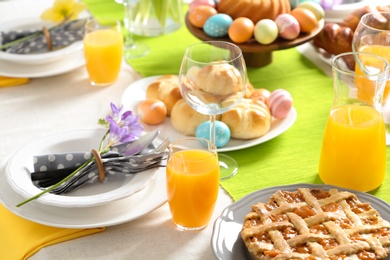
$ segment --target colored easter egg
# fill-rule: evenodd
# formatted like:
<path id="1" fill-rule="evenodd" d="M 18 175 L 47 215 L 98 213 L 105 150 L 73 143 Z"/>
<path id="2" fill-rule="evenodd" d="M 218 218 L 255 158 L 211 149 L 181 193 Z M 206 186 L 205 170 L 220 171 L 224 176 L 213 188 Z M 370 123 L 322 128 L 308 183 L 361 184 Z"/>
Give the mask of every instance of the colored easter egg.
<path id="1" fill-rule="evenodd" d="M 214 8 L 216 8 L 216 4 L 214 0 L 193 0 L 189 5 L 189 12 L 192 12 L 195 8 L 196 7 L 202 5 L 210 6 Z"/>
<path id="2" fill-rule="evenodd" d="M 250 98 L 255 100 L 265 102 L 263 103 L 267 104 L 269 98 L 271 94 L 272 93 L 268 90 L 263 88 L 258 88 L 260 89 L 256 89 L 251 93 Z"/>
<path id="3" fill-rule="evenodd" d="M 220 121 L 216 120 L 215 122 L 216 134 L 216 144 L 217 148 L 219 148 L 224 146 L 229 142 L 231 135 L 231 133 L 229 127 L 224 123 Z M 196 128 L 196 137 L 205 139 L 210 140 L 210 123 L 209 121 L 205 121 Z"/>
<path id="4" fill-rule="evenodd" d="M 202 5 L 195 7 L 191 13 L 190 11 L 188 18 L 191 24 L 199 28 L 203 28 L 204 24 L 207 20 L 207 19 L 213 15 L 217 14 L 217 13 L 216 9 L 210 6 Z"/>
<path id="5" fill-rule="evenodd" d="M 275 23 L 276 23 L 278 27 L 280 37 L 288 40 L 292 40 L 298 37 L 300 33 L 300 27 L 299 23 L 296 18 L 289 14 L 285 13 L 286 14 L 282 14 L 278 15 L 275 19 Z"/>
<path id="6" fill-rule="evenodd" d="M 203 27 L 203 29 L 206 34 L 211 37 L 223 37 L 228 35 L 228 30 L 233 21 L 233 20 L 229 15 L 221 13 L 219 13 L 210 17 L 205 23 Z"/>
<path id="7" fill-rule="evenodd" d="M 137 113 L 140 120 L 148 124 L 154 125 L 162 123 L 166 117 L 167 113 L 167 109 L 164 103 L 161 101 L 157 99 L 153 98 L 148 98 L 140 102 L 137 108 Z"/>
<path id="8" fill-rule="evenodd" d="M 315 15 L 317 19 L 317 20 L 321 20 L 325 16 L 325 12 L 322 6 L 319 4 L 315 2 L 310 1 L 306 1 L 299 4 L 298 7 L 303 8 L 305 8 L 313 12 Z"/>
<path id="9" fill-rule="evenodd" d="M 268 100 L 268 106 L 270 110 L 273 117 L 279 119 L 285 118 L 288 114 L 290 111 L 292 107 L 292 102 L 293 102 L 291 94 L 287 91 L 283 89 L 277 89 L 271 93 L 271 95 Z"/>
<path id="10" fill-rule="evenodd" d="M 262 19 L 256 23 L 254 31 L 254 35 L 256 40 L 257 41 L 261 44 L 267 45 L 275 41 L 278 36 L 278 29 L 277 25 L 273 20 L 269 19 Z"/>
<path id="11" fill-rule="evenodd" d="M 318 22 L 317 18 L 313 12 L 307 9 L 299 7 L 297 7 L 290 12 L 290 14 L 296 18 L 300 26 L 301 32 L 309 33 L 313 31 L 317 26 Z"/>
<path id="12" fill-rule="evenodd" d="M 254 31 L 254 25 L 253 21 L 248 18 L 244 17 L 239 17 L 233 21 L 228 30 L 228 34 L 230 39 L 234 42 L 237 43 L 243 43 L 247 41 L 251 38 L 252 38 Z"/>

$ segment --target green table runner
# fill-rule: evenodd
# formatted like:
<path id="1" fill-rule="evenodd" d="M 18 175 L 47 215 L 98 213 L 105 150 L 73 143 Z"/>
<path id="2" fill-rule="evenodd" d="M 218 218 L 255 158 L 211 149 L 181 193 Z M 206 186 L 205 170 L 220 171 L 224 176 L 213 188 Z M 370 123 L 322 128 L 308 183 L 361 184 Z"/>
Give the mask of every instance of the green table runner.
<path id="1" fill-rule="evenodd" d="M 318 165 L 320 152 L 326 121 L 334 95 L 332 79 L 328 77 L 294 48 L 290 49 L 274 52 L 272 64 L 261 68 L 248 68 L 249 81 L 257 88 L 266 88 L 272 91 L 279 88 L 287 89 L 292 95 L 294 107 L 297 111 L 297 120 L 291 128 L 281 135 L 269 141 L 250 148 L 226 153 L 236 159 L 239 165 L 239 170 L 236 176 L 220 183 L 235 201 L 256 190 L 272 186 L 300 183 L 322 183 L 318 176 Z M 169 74 L 178 74 L 181 61 L 185 48 L 189 45 L 199 41 L 184 26 L 179 30 L 165 36 L 145 38 L 136 36 L 135 40 L 147 44 L 151 49 L 150 55 L 130 61 L 131 66 L 145 77 L 154 75 Z M 119 18 L 123 18 L 123 8 L 113 1 L 97 0 L 84 0 L 93 15 Z M 383 185 L 371 193 L 385 200 L 390 202 L 390 177 L 388 173 Z M 390 154 L 390 150 L 388 148 L 388 159 Z"/>

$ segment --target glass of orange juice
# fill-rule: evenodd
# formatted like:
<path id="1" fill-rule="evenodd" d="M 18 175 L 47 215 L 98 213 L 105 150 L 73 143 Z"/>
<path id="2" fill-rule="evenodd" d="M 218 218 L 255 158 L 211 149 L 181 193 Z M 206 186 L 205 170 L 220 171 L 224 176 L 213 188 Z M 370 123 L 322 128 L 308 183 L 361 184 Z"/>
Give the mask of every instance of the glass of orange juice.
<path id="1" fill-rule="evenodd" d="M 122 34 L 120 22 L 116 20 L 104 19 L 89 19 L 85 26 L 85 35 L 83 40 L 84 46 L 84 56 L 85 58 L 87 71 L 89 76 L 90 84 L 93 86 L 107 86 L 112 84 L 117 80 L 121 67 L 123 52 L 123 48 L 124 42 Z"/>
<path id="2" fill-rule="evenodd" d="M 382 113 L 382 98 L 389 71 L 389 63 L 383 58 L 374 54 L 354 52 L 355 53 L 344 53 L 337 56 L 332 60 L 332 65 L 335 97 L 328 118 L 325 130 L 319 164 L 319 176 L 324 183 L 361 191 L 371 191 L 380 186 L 385 176 L 386 168 L 386 142 L 384 121 Z M 358 92 L 365 88 L 369 88 L 373 95 L 362 98 Z"/>
<path id="3" fill-rule="evenodd" d="M 166 167 L 167 191 L 168 202 L 173 221 L 178 228 L 182 230 L 198 230 L 207 226 L 212 216 L 218 195 L 220 174 L 219 169 L 219 161 L 215 144 L 208 140 L 194 137 L 182 139 L 175 142 L 170 145 L 168 162 Z"/>

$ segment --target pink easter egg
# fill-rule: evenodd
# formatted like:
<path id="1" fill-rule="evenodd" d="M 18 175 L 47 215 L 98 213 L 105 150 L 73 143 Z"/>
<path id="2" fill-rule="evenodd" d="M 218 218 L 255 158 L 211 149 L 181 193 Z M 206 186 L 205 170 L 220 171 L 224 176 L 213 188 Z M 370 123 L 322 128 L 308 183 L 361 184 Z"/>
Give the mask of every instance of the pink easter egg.
<path id="1" fill-rule="evenodd" d="M 200 5 L 204 5 L 214 7 L 212 8 L 216 8 L 216 4 L 214 0 L 195 0 L 191 2 L 189 6 L 189 12 L 192 12 L 194 8 Z"/>
<path id="2" fill-rule="evenodd" d="M 295 17 L 290 14 L 284 13 L 286 14 L 281 14 L 276 17 L 275 19 L 275 23 L 277 24 L 279 32 L 280 37 L 288 40 L 292 40 L 298 37 L 300 33 L 300 27 L 299 23 Z"/>
<path id="3" fill-rule="evenodd" d="M 286 117 L 291 109 L 292 105 L 292 98 L 291 94 L 287 91 L 283 89 L 279 89 L 272 92 L 268 100 L 268 106 L 270 110 L 273 117 L 278 119 L 282 119 Z"/>

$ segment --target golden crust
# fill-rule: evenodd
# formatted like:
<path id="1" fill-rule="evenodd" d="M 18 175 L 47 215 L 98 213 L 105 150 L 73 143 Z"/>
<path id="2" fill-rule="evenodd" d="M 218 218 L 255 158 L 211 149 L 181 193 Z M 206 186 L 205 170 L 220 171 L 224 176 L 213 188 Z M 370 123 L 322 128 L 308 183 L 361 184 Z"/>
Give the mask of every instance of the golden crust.
<path id="1" fill-rule="evenodd" d="M 167 116 L 169 116 L 175 103 L 179 100 L 182 99 L 180 91 L 178 84 L 178 76 L 174 75 L 166 75 L 158 78 L 154 81 L 147 87 L 146 94 L 146 98 L 155 98 L 160 100 L 166 105 L 167 109 Z"/>
<path id="2" fill-rule="evenodd" d="M 184 99 L 180 99 L 182 100 L 177 101 L 173 107 L 170 119 L 171 119 L 171 123 L 175 130 L 185 135 L 191 136 L 195 136 L 195 132 L 197 127 L 202 123 L 209 120 L 209 116 L 207 115 L 201 114 L 193 109 Z"/>
<path id="3" fill-rule="evenodd" d="M 260 137 L 264 135 L 269 131 L 271 124 L 271 115 L 268 107 L 264 103 L 260 101 L 256 101 L 252 99 L 243 98 L 237 105 L 226 112 L 222 114 L 221 121 L 225 123 L 229 128 L 231 132 L 231 137 L 239 139 L 249 139 L 256 138 Z M 222 105 L 225 106 L 224 104 L 228 105 L 230 101 L 228 97 L 228 99 L 224 101 Z"/>
<path id="4" fill-rule="evenodd" d="M 255 24 L 262 19 L 268 19 L 275 20 L 276 16 L 282 13 L 287 13 L 291 11 L 290 0 L 220 0 L 217 5 L 218 12 L 225 13 L 229 15 L 234 19 L 241 17 L 246 17 L 252 20 Z"/>
<path id="5" fill-rule="evenodd" d="M 300 188 L 296 191 L 278 191 L 273 194 L 267 203 L 258 203 L 252 206 L 252 210 L 245 217 L 241 233 L 242 238 L 253 259 L 325 259 L 329 260 L 340 259 L 385 259 L 390 253 L 390 223 L 382 218 L 379 214 L 370 204 L 360 202 L 356 195 L 350 192 L 333 189 L 327 191 L 320 189 Z"/>
<path id="6" fill-rule="evenodd" d="M 224 96 L 234 94 L 244 89 L 244 87 L 241 76 L 240 72 L 236 68 L 229 64 L 212 64 L 204 67 L 197 73 L 196 83 L 200 90 L 204 92 L 209 94 L 214 95 Z"/>

